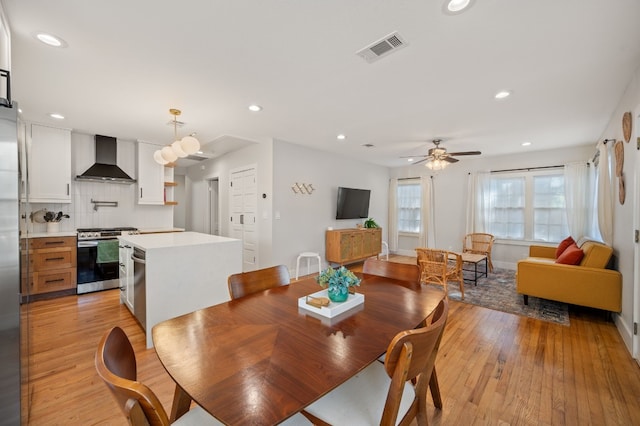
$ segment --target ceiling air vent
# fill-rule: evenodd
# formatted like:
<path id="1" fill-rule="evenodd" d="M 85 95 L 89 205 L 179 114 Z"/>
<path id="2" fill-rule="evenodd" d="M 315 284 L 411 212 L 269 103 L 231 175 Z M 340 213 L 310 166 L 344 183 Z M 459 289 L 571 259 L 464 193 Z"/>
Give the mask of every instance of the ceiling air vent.
<path id="1" fill-rule="evenodd" d="M 375 42 L 356 53 L 370 63 L 374 62 L 381 58 L 406 46 L 407 44 L 401 36 L 396 31 Z"/>

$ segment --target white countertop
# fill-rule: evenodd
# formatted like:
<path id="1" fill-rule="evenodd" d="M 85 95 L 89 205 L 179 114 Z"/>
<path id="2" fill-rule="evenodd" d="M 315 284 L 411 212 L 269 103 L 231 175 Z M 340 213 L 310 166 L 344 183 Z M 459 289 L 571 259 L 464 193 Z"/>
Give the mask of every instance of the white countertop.
<path id="1" fill-rule="evenodd" d="M 36 233 L 22 234 L 21 233 L 20 238 L 32 238 L 55 237 L 73 237 L 77 236 L 77 232 L 75 231 L 61 231 L 63 232 L 58 232 L 50 233 L 44 232 Z"/>
<path id="2" fill-rule="evenodd" d="M 141 228 L 143 229 L 139 229 L 140 234 L 159 233 L 178 232 L 182 232 L 186 230 L 183 228 Z"/>
<path id="3" fill-rule="evenodd" d="M 164 248 L 210 244 L 229 242 L 239 240 L 230 238 L 194 232 L 166 232 L 160 233 L 120 236 L 119 239 L 126 241 L 142 249 L 146 250 Z"/>

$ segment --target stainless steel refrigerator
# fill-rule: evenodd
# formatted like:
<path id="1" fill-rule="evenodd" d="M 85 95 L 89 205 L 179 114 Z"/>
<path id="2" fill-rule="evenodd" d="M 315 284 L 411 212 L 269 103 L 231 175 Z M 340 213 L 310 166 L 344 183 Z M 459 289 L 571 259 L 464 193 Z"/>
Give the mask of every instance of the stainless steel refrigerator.
<path id="1" fill-rule="evenodd" d="M 19 241 L 19 180 L 17 126 L 17 104 L 12 104 L 10 98 L 0 100 L 0 425 L 20 425 L 20 294 Z"/>

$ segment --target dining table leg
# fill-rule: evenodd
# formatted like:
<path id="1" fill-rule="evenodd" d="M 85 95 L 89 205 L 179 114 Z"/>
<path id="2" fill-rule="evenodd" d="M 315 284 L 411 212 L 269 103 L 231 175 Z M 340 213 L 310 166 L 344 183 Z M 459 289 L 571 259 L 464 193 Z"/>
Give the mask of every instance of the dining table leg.
<path id="1" fill-rule="evenodd" d="M 172 423 L 183 415 L 189 411 L 192 399 L 187 393 L 183 391 L 181 387 L 176 384 L 172 405 L 170 417 L 170 423 Z"/>
<path id="2" fill-rule="evenodd" d="M 434 406 L 439 409 L 442 409 L 443 404 L 442 403 L 442 399 L 437 378 L 435 366 L 434 367 L 430 379 L 429 383 L 429 387 L 432 395 Z"/>

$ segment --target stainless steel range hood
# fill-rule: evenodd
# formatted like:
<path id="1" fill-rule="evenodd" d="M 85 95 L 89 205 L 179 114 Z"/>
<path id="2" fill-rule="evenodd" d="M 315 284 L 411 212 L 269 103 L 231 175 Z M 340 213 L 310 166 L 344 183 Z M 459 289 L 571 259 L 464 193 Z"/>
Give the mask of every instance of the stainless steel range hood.
<path id="1" fill-rule="evenodd" d="M 76 175 L 76 180 L 83 181 L 92 181 L 110 183 L 131 184 L 137 181 L 133 179 L 117 166 L 116 162 L 117 158 L 117 138 L 100 135 L 95 135 L 95 142 L 96 162 L 86 171 L 80 175 Z"/>

